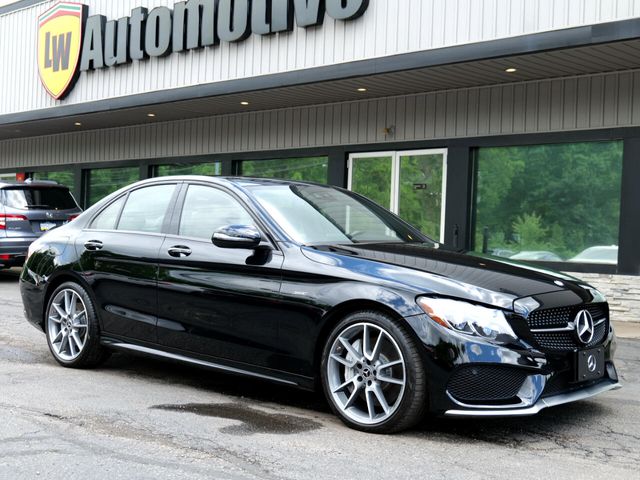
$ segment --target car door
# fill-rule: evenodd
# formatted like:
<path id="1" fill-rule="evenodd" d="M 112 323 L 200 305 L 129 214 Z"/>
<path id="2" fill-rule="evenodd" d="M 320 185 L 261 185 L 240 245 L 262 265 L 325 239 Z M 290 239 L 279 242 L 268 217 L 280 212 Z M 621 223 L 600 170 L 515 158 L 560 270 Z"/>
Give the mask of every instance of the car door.
<path id="1" fill-rule="evenodd" d="M 80 255 L 82 274 L 91 285 L 98 306 L 103 332 L 107 335 L 156 342 L 158 253 L 162 246 L 172 207 L 176 198 L 176 182 L 137 188 L 116 199 L 100 211 L 76 240 L 76 247 Z"/>
<path id="2" fill-rule="evenodd" d="M 158 337 L 161 344 L 174 348 L 212 357 L 245 362 L 266 367 L 272 366 L 270 361 L 278 347 L 278 326 L 281 313 L 279 295 L 283 255 L 265 235 L 257 220 L 238 198 L 223 189 L 209 185 L 192 183 L 184 186 L 172 224 L 173 232 L 167 235 L 160 250 L 158 295 L 159 303 Z M 253 250 L 220 248 L 213 244 L 211 239 L 214 232 L 227 225 L 255 225 L 262 231 L 261 255 Z"/>

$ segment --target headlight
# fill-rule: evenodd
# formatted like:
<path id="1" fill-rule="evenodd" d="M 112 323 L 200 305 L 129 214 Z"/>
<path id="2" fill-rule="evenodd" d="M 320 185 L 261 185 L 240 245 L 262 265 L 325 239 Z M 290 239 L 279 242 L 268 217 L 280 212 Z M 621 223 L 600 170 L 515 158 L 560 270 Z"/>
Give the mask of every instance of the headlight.
<path id="1" fill-rule="evenodd" d="M 418 297 L 417 303 L 433 321 L 446 328 L 462 333 L 504 343 L 510 343 L 517 338 L 505 317 L 503 311 L 475 305 L 467 302 L 447 299 L 426 297 Z"/>
<path id="2" fill-rule="evenodd" d="M 592 301 L 596 303 L 603 303 L 607 301 L 606 297 L 602 292 L 595 288 L 588 285 L 580 285 L 584 288 L 592 295 L 593 299 Z"/>

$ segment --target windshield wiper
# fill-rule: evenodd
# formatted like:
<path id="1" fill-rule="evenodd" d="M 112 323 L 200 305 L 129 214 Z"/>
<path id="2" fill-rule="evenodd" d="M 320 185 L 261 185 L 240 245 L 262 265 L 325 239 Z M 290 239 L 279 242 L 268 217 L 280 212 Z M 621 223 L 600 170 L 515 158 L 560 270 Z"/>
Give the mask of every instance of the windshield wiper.
<path id="1" fill-rule="evenodd" d="M 26 205 L 26 208 L 31 209 L 49 209 L 53 208 L 49 205 L 39 205 L 36 204 L 32 205 Z"/>

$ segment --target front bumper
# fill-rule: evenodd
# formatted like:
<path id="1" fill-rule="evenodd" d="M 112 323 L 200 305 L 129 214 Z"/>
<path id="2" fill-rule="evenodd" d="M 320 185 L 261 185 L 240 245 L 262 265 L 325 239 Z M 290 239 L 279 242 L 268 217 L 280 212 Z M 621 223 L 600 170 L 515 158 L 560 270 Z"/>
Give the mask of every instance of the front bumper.
<path id="1" fill-rule="evenodd" d="M 621 387 L 613 361 L 616 343 L 614 334 L 611 328 L 600 346 L 604 349 L 604 372 L 600 379 L 580 382 L 576 380 L 575 353 L 542 351 L 524 342 L 519 346 L 508 346 L 496 344 L 453 332 L 436 324 L 426 316 L 420 315 L 406 318 L 424 345 L 424 358 L 429 380 L 429 405 L 431 412 L 438 416 L 473 417 L 525 416 L 534 414 L 547 407 L 583 399 Z M 484 395 L 472 396 L 480 391 Z"/>
<path id="2" fill-rule="evenodd" d="M 582 400 L 608 391 L 620 389 L 623 386 L 617 381 L 606 379 L 594 385 L 570 392 L 539 399 L 533 406 L 526 408 L 487 409 L 461 410 L 452 409 L 445 412 L 445 416 L 460 417 L 503 417 L 526 416 L 534 415 L 546 408 Z"/>

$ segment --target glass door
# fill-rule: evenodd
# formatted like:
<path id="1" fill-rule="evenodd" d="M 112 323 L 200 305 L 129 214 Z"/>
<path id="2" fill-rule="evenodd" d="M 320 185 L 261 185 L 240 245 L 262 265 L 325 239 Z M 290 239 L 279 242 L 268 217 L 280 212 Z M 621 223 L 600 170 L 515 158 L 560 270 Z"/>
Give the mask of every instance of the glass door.
<path id="1" fill-rule="evenodd" d="M 441 149 L 351 154 L 349 160 L 349 189 L 368 197 L 397 214 L 429 236 L 442 242 L 444 238 L 444 224 L 446 189 L 447 149 Z"/>
<path id="2" fill-rule="evenodd" d="M 392 200 L 394 196 L 392 194 L 392 183 L 391 178 L 393 177 L 395 152 L 380 152 L 372 154 L 351 154 L 349 161 L 349 183 L 348 188 L 367 197 L 386 208 L 393 210 Z"/>

